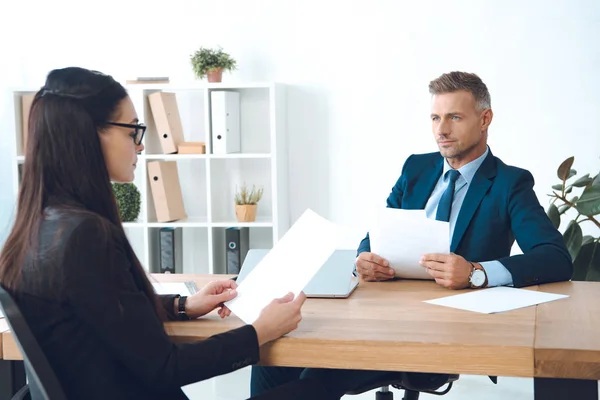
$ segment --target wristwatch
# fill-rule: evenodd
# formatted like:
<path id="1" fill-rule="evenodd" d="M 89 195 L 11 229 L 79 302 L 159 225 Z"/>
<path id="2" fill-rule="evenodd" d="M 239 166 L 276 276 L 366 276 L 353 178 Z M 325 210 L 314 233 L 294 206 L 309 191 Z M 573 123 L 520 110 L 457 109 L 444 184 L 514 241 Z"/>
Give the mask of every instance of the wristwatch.
<path id="1" fill-rule="evenodd" d="M 471 262 L 473 268 L 470 275 L 469 280 L 471 288 L 485 288 L 488 284 L 488 280 L 487 275 L 485 271 L 482 267 Z"/>
<path id="2" fill-rule="evenodd" d="M 185 304 L 187 297 L 188 296 L 179 296 L 178 299 L 178 317 L 182 320 L 188 320 L 190 319 L 188 315 L 187 316 L 185 308 Z"/>

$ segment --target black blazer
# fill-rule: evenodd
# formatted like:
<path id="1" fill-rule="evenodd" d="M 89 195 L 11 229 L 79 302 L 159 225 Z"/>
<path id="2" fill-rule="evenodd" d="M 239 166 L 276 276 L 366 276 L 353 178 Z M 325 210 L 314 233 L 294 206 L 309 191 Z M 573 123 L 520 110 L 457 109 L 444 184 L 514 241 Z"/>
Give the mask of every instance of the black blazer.
<path id="1" fill-rule="evenodd" d="M 42 224 L 36 253 L 28 256 L 24 264 L 21 283 L 14 295 L 23 314 L 61 382 L 68 397 L 74 399 L 186 399 L 181 386 L 230 372 L 259 361 L 258 335 L 251 324 L 200 342 L 181 344 L 173 343 L 165 332 L 162 322 L 155 312 L 151 301 L 141 290 L 139 280 L 132 271 L 132 264 L 124 245 L 126 239 L 113 225 L 107 235 L 101 228 L 103 219 L 97 216 L 64 210 L 48 209 Z M 167 314 L 174 319 L 173 296 L 162 297 Z"/>

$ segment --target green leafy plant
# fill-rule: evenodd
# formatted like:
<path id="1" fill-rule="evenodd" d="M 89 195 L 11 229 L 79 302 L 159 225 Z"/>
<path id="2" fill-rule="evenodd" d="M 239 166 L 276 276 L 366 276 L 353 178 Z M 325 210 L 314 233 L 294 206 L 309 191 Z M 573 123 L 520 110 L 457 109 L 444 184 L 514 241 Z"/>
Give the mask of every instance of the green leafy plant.
<path id="1" fill-rule="evenodd" d="M 584 236 L 580 225 L 585 222 L 593 224 L 600 229 L 600 222 L 598 216 L 600 212 L 600 173 L 591 178 L 589 173 L 576 179 L 577 171 L 573 169 L 574 157 L 570 157 L 561 163 L 557 171 L 561 183 L 552 186 L 553 191 L 550 195 L 552 200 L 547 212 L 554 226 L 558 229 L 561 223 L 561 218 L 569 210 L 574 210 L 577 214 L 575 218 L 568 217 L 570 220 L 564 232 L 563 237 L 574 264 L 574 272 L 572 280 L 600 281 L 600 238 L 589 235 Z M 583 190 L 577 195 L 573 194 L 573 189 Z"/>
<path id="2" fill-rule="evenodd" d="M 258 203 L 262 197 L 264 189 L 262 188 L 257 189 L 254 184 L 252 188 L 249 192 L 245 182 L 239 191 L 236 189 L 235 200 L 235 205 L 254 205 Z"/>
<path id="3" fill-rule="evenodd" d="M 120 216 L 122 222 L 129 222 L 136 221 L 140 212 L 141 198 L 140 193 L 136 186 L 132 183 L 113 183 L 112 186 Z"/>
<path id="4" fill-rule="evenodd" d="M 191 57 L 191 63 L 196 77 L 200 79 L 204 78 L 208 72 L 212 70 L 221 69 L 231 71 L 237 69 L 237 62 L 229 54 L 224 52 L 221 47 L 215 49 L 200 47 Z"/>

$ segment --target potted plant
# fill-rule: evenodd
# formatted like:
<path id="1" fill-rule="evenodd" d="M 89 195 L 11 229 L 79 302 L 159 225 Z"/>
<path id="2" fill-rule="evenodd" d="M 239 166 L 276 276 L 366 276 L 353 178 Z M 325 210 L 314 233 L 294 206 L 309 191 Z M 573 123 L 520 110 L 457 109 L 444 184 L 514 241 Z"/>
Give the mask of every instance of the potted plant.
<path id="1" fill-rule="evenodd" d="M 122 222 L 131 222 L 136 221 L 139 215 L 141 202 L 140 193 L 136 186 L 132 183 L 113 183 L 112 186 L 120 216 Z"/>
<path id="2" fill-rule="evenodd" d="M 202 79 L 207 76 L 209 82 L 221 82 L 222 78 L 222 72 L 225 70 L 231 71 L 236 69 L 237 63 L 229 54 L 224 52 L 221 47 L 215 49 L 200 47 L 191 57 L 191 63 L 195 74 L 198 79 Z"/>
<path id="3" fill-rule="evenodd" d="M 600 173 L 591 178 L 589 173 L 571 181 L 570 180 L 576 176 L 577 172 L 572 166 L 574 162 L 574 157 L 570 157 L 559 166 L 557 174 L 561 182 L 552 186 L 553 192 L 549 196 L 553 198 L 547 213 L 554 226 L 558 229 L 561 222 L 561 217 L 566 215 L 567 210 L 571 210 L 576 213 L 576 217 L 566 217 L 570 220 L 564 232 L 563 237 L 574 264 L 574 272 L 571 280 L 578 281 L 600 281 L 600 237 L 595 237 L 591 235 L 583 235 L 580 224 L 587 222 L 600 228 L 600 184 Z M 583 189 L 579 195 L 569 196 L 574 188 Z"/>
<path id="4" fill-rule="evenodd" d="M 235 208 L 236 216 L 239 222 L 253 222 L 256 218 L 257 204 L 263 196 L 263 188 L 258 189 L 253 185 L 252 189 L 248 192 L 245 182 L 239 191 L 236 191 L 235 198 Z"/>

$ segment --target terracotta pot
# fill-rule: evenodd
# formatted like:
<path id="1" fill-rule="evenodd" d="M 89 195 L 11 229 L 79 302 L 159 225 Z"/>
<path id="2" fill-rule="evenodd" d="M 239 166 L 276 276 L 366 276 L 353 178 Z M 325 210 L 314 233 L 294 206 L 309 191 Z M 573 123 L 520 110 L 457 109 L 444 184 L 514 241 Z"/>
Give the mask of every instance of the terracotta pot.
<path id="1" fill-rule="evenodd" d="M 256 220 L 257 205 L 237 205 L 236 203 L 235 209 L 238 222 L 252 222 Z"/>
<path id="2" fill-rule="evenodd" d="M 207 76 L 208 82 L 214 83 L 218 83 L 222 81 L 222 75 L 223 69 L 221 68 L 216 68 L 218 69 L 213 69 L 206 72 Z"/>

